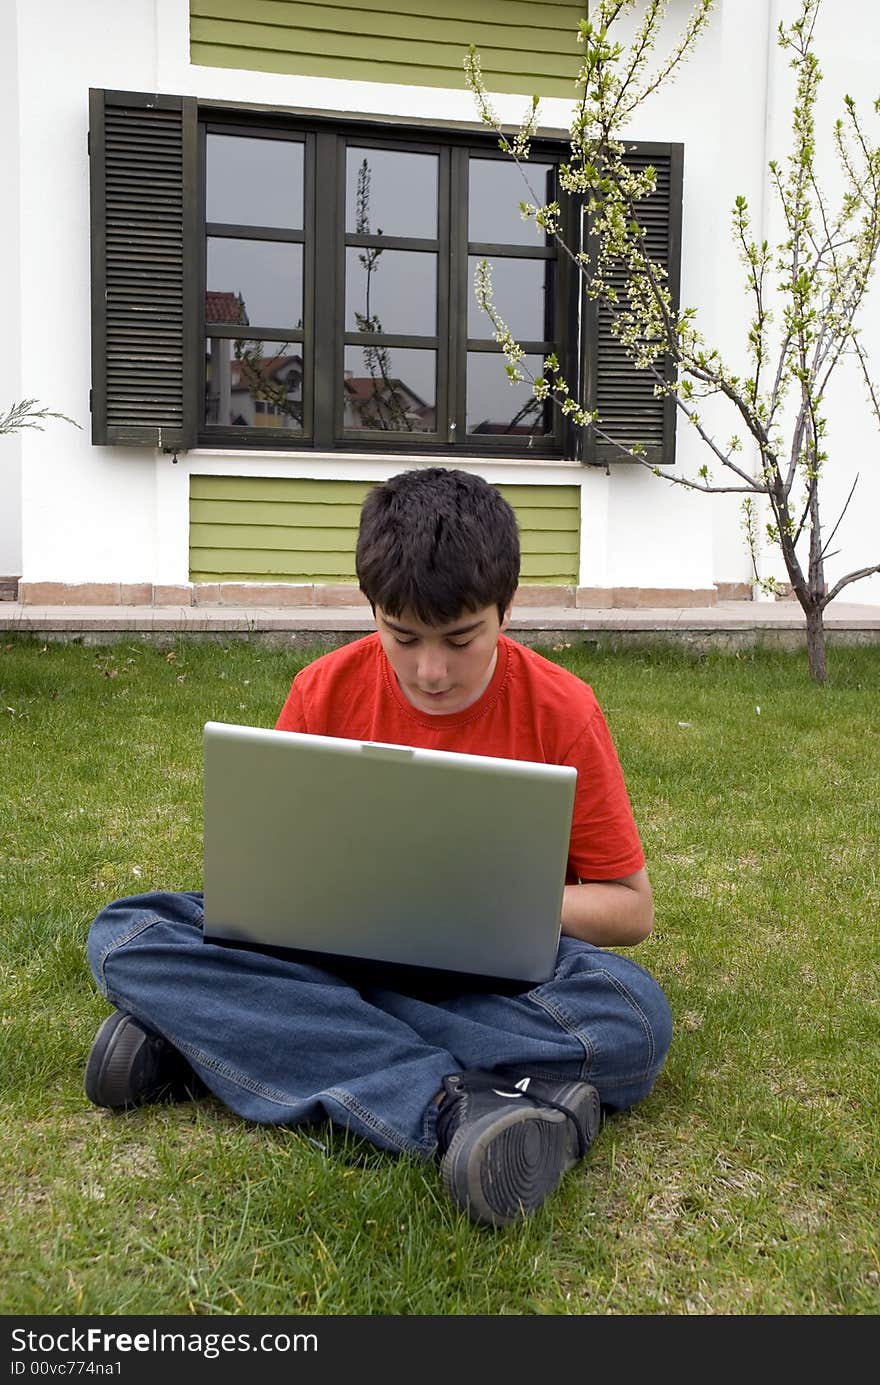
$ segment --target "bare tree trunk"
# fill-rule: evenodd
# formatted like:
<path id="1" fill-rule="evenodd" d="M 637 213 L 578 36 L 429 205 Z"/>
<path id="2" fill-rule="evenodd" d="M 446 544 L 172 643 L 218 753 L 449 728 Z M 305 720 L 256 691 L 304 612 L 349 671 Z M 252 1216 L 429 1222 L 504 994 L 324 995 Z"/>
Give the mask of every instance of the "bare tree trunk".
<path id="1" fill-rule="evenodd" d="M 820 684 L 824 684 L 827 677 L 824 620 L 824 611 L 822 605 L 808 607 L 805 612 L 806 618 L 807 646 L 809 668 L 812 679 Z"/>
<path id="2" fill-rule="evenodd" d="M 810 555 L 808 575 L 805 577 L 797 555 L 795 529 L 789 513 L 787 496 L 780 480 L 775 491 L 771 491 L 770 496 L 779 537 L 779 543 L 793 592 L 805 614 L 809 671 L 814 681 L 823 685 L 827 677 L 825 649 L 824 609 L 826 590 L 823 567 L 823 557 L 819 543 L 818 510 L 814 512 L 810 535 Z M 811 508 L 815 506 L 816 493 L 814 483 L 810 497 Z"/>

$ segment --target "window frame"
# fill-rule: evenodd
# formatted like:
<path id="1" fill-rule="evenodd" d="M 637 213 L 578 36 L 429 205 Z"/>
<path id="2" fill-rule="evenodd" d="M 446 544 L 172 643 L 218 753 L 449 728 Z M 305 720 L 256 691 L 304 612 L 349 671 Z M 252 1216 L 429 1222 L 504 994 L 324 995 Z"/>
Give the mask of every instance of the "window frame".
<path id="1" fill-rule="evenodd" d="M 554 344 L 523 342 L 529 354 L 555 349 L 567 379 L 579 381 L 577 285 L 573 284 L 567 257 L 551 246 L 477 243 L 473 251 L 468 240 L 468 168 L 471 155 L 510 164 L 512 159 L 498 148 L 497 137 L 483 131 L 259 111 L 246 120 L 241 111 L 200 106 L 198 147 L 199 293 L 200 362 L 206 351 L 206 249 L 208 236 L 303 240 L 303 430 L 297 435 L 281 428 L 207 425 L 205 368 L 199 369 L 197 446 L 204 448 L 334 452 L 505 457 L 514 460 L 559 460 L 577 458 L 578 436 L 554 405 L 552 433 L 513 438 L 503 435 L 466 433 L 466 376 L 468 351 L 500 353 L 488 324 L 485 338 L 468 338 L 468 297 L 474 293 L 467 265 L 471 253 L 555 261 L 554 307 L 557 336 Z M 356 234 L 346 231 L 346 151 L 350 146 L 438 154 L 438 173 L 437 302 L 436 332 L 428 335 L 382 333 L 377 337 L 345 331 L 345 254 Z M 206 222 L 206 146 L 208 134 L 298 140 L 305 146 L 303 235 Z M 343 397 L 334 386 L 343 379 L 345 347 L 362 343 L 436 350 L 435 429 L 430 433 L 345 429 Z M 532 143 L 532 160 L 559 165 L 571 151 L 565 140 L 538 139 Z M 254 333 L 250 340 L 291 341 L 291 335 Z M 221 325 L 212 335 L 233 338 L 242 334 Z M 395 236 L 381 237 L 387 249 L 402 248 Z M 319 314 L 316 304 L 329 301 L 333 311 Z M 563 231 L 568 240 L 574 228 L 569 223 Z"/>

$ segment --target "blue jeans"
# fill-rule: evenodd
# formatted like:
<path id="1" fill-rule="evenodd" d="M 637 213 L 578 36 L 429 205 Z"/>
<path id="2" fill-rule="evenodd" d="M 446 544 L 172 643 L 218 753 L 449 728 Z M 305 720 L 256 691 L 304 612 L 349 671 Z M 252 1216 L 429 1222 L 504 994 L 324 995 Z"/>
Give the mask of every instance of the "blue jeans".
<path id="1" fill-rule="evenodd" d="M 669 1007 L 657 983 L 636 962 L 563 936 L 553 979 L 512 995 L 463 990 L 437 1000 L 373 985 L 357 987 L 334 972 L 287 957 L 204 942 L 201 893 L 150 893 L 114 901 L 95 919 L 89 936 L 88 957 L 98 987 L 111 1004 L 143 1021 L 183 1054 L 210 1091 L 244 1119 L 287 1126 L 329 1119 L 384 1149 L 429 1157 L 436 1148 L 436 1096 L 446 1075 L 468 1069 L 508 1068 L 553 1080 L 586 1080 L 595 1085 L 606 1109 L 622 1110 L 647 1095 L 662 1067 L 672 1034 Z"/>

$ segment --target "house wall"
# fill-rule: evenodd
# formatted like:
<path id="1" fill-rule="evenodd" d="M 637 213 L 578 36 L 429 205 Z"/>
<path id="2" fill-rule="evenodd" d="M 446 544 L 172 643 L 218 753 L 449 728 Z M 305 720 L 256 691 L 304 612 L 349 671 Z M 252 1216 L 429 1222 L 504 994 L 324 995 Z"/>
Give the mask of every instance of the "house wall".
<path id="1" fill-rule="evenodd" d="M 190 0 L 191 57 L 199 65 L 399 84 L 464 89 L 461 55 L 472 43 L 480 49 L 482 70 L 491 90 L 567 97 L 579 65 L 577 31 L 587 5 L 563 0 L 446 0 L 439 10 L 434 0 L 409 0 L 404 9 L 390 1 L 336 0 L 329 5 L 320 0 L 252 0 L 244 7 L 235 0 Z"/>
<path id="2" fill-rule="evenodd" d="M 198 583 L 225 583 L 257 580 L 311 585 L 317 583 L 356 584 L 355 549 L 361 504 L 370 488 L 369 483 L 284 478 L 193 476 L 190 489 L 190 579 Z M 501 492 L 518 514 L 521 549 L 521 580 L 524 585 L 576 586 L 578 577 L 579 499 L 577 486 L 500 486 Z"/>
<path id="3" fill-rule="evenodd" d="M 185 94 L 207 99 L 301 110 L 377 114 L 432 121 L 474 121 L 470 94 L 443 88 L 202 66 L 190 61 L 189 0 L 45 1 L 38 7 L 6 0 L 3 37 L 17 23 L 17 47 L 0 44 L 0 75 L 17 60 L 17 83 L 3 81 L 4 140 L 18 138 L 20 177 L 12 176 L 13 213 L 0 232 L 14 325 L 16 320 L 15 265 L 20 265 L 20 351 L 3 376 L 10 393 L 31 395 L 80 422 L 82 432 L 60 422 L 0 443 L 0 573 L 18 571 L 28 583 L 152 584 L 171 588 L 188 583 L 190 570 L 190 483 L 194 476 L 237 476 L 366 482 L 380 480 L 408 466 L 408 458 L 199 450 L 173 458 L 144 449 L 92 447 L 89 440 L 89 293 L 87 93 L 90 86 Z M 795 0 L 718 0 L 710 31 L 674 85 L 653 97 L 631 129 L 634 137 L 685 142 L 682 301 L 699 305 L 706 335 L 734 358 L 749 311 L 728 229 L 729 208 L 739 190 L 751 196 L 756 225 L 774 229 L 770 209 L 761 199 L 767 153 L 782 152 L 790 73 L 774 42 L 775 23 L 795 10 Z M 703 594 L 717 583 L 745 583 L 749 578 L 736 499 L 692 494 L 632 466 L 616 465 L 610 473 L 573 464 L 461 459 L 458 464 L 502 485 L 577 486 L 580 493 L 579 586 L 589 592 L 644 589 Z M 876 558 L 874 514 L 880 501 L 876 436 L 855 375 L 840 384 L 841 412 L 833 424 L 833 496 L 842 506 L 857 470 L 862 472 L 857 495 L 838 533 L 842 555 L 829 561 L 829 577 Z M 880 11 L 853 0 L 840 0 L 823 13 L 819 47 L 826 75 L 822 98 L 828 117 L 836 113 L 843 90 L 850 90 L 866 111 L 875 94 L 870 54 L 880 51 Z M 692 431 L 680 427 L 676 473 L 694 477 L 706 455 Z M 571 103 L 548 97 L 541 105 L 544 128 L 567 129 Z M 495 101 L 503 119 L 518 120 L 523 97 L 501 95 Z M 862 601 L 880 598 L 880 579 L 874 578 L 846 593 Z M 10 443 L 21 456 L 21 527 L 15 522 L 17 460 L 8 464 Z M 690 9 L 689 0 L 671 0 L 668 22 L 678 24 Z M 878 337 L 880 317 L 876 294 L 865 337 Z"/>
<path id="4" fill-rule="evenodd" d="M 15 7 L 0 5 L 0 128 L 3 132 L 3 184 L 6 212 L 0 219 L 0 262 L 2 277 L 5 329 L 0 335 L 0 378 L 5 383 L 0 399 L 0 417 L 8 406 L 22 397 L 19 341 L 21 329 L 20 255 L 20 189 L 18 59 L 17 17 Z M 21 437 L 17 434 L 0 437 L 0 579 L 21 573 Z"/>

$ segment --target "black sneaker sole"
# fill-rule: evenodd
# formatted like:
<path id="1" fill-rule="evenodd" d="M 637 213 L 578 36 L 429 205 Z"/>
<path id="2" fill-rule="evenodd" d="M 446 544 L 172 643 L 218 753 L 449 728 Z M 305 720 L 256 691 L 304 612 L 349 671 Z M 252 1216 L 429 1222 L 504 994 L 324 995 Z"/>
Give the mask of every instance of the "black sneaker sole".
<path id="1" fill-rule="evenodd" d="M 93 1104 L 112 1109 L 124 1109 L 138 1104 L 140 1094 L 132 1090 L 131 1074 L 133 1065 L 140 1049 L 149 1039 L 142 1027 L 128 1014 L 117 1010 L 105 1019 L 98 1030 L 87 1061 L 84 1080 L 85 1094 Z"/>
<path id="2" fill-rule="evenodd" d="M 571 1118 L 551 1107 L 518 1104 L 508 1109 L 490 1112 L 475 1122 L 467 1122 L 456 1132 L 441 1162 L 442 1181 L 449 1195 L 475 1222 L 496 1227 L 508 1225 L 535 1210 L 558 1185 L 564 1173 L 578 1161 L 581 1151 Z M 573 1084 L 572 1095 L 565 1101 L 583 1126 L 588 1148 L 598 1131 L 601 1115 L 598 1093 L 586 1083 Z"/>

